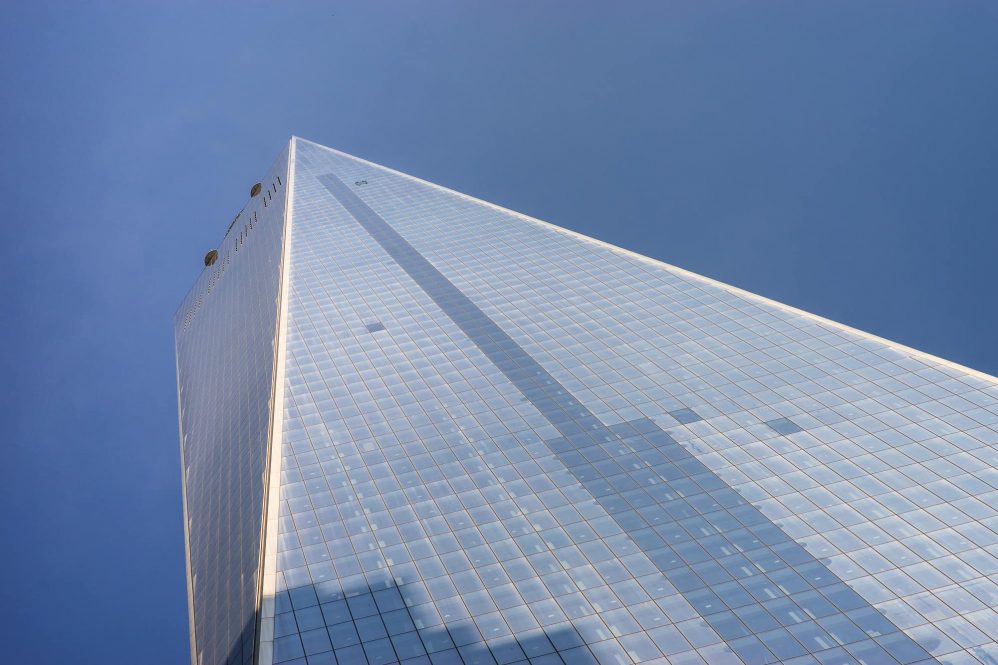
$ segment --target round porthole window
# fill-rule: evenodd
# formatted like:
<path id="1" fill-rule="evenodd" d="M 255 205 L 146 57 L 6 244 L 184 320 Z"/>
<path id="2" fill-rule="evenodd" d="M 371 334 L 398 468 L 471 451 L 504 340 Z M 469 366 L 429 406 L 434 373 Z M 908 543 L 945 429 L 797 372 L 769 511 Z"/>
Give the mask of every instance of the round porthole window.
<path id="1" fill-rule="evenodd" d="M 251 197 L 257 196 L 262 190 L 262 184 L 258 182 L 251 187 L 250 193 Z"/>
<path id="2" fill-rule="evenodd" d="M 212 249 L 205 255 L 204 260 L 204 264 L 206 267 L 214 264 L 217 260 L 218 256 L 218 252 L 216 249 Z"/>

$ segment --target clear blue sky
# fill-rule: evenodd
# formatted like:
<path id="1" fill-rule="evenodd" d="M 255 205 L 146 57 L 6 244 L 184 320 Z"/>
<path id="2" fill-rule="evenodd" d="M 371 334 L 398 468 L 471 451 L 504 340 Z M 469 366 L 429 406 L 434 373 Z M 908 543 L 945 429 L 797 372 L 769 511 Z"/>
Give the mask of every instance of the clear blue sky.
<path id="1" fill-rule="evenodd" d="M 985 371 L 998 374 L 995 254 L 998 232 L 998 5 L 992 2 L 678 2 L 577 4 L 561 1 L 504 3 L 159 3 L 22 3 L 7 5 L 0 28 L 1 267 L 4 457 L 0 660 L 12 663 L 182 663 L 188 657 L 174 365 L 170 316 L 228 223 L 291 134 L 315 140 Z"/>

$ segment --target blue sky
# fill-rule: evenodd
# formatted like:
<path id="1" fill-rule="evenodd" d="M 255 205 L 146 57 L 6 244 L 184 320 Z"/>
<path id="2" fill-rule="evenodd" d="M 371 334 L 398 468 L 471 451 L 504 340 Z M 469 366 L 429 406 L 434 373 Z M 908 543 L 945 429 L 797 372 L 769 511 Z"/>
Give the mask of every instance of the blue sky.
<path id="1" fill-rule="evenodd" d="M 293 133 L 826 316 L 993 374 L 998 372 L 995 253 L 998 232 L 998 4 L 983 2 L 864 2 L 770 2 L 530 3 L 163 3 L 22 3 L 8 7 L 0 27 L 0 86 L 2 299 L 3 419 L 8 425 L 3 502 L 3 661 L 15 663 L 182 663 L 188 655 L 173 345 L 170 317 L 236 210 Z"/>

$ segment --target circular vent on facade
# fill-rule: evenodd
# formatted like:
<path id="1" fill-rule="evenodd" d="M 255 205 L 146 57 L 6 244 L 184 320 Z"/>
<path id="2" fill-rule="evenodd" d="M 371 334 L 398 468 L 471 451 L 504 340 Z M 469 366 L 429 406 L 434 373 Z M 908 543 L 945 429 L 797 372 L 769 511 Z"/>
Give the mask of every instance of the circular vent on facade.
<path id="1" fill-rule="evenodd" d="M 213 265 L 217 261 L 218 255 L 218 250 L 212 249 L 205 255 L 204 259 L 204 263 L 205 267 Z"/>
<path id="2" fill-rule="evenodd" d="M 251 197 L 255 197 L 261 192 L 262 188 L 262 183 L 258 182 L 252 186 L 250 193 Z"/>

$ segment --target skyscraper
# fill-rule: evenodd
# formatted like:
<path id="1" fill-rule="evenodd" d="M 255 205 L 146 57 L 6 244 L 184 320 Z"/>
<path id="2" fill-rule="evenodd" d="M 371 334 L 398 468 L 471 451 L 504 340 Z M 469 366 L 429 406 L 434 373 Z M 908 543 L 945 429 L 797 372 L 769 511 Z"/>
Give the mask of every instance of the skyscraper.
<path id="1" fill-rule="evenodd" d="M 482 663 L 997 663 L 998 652 L 998 382 L 986 375 L 301 139 L 293 139 L 233 222 L 175 317 L 193 662 L 314 665 Z"/>

